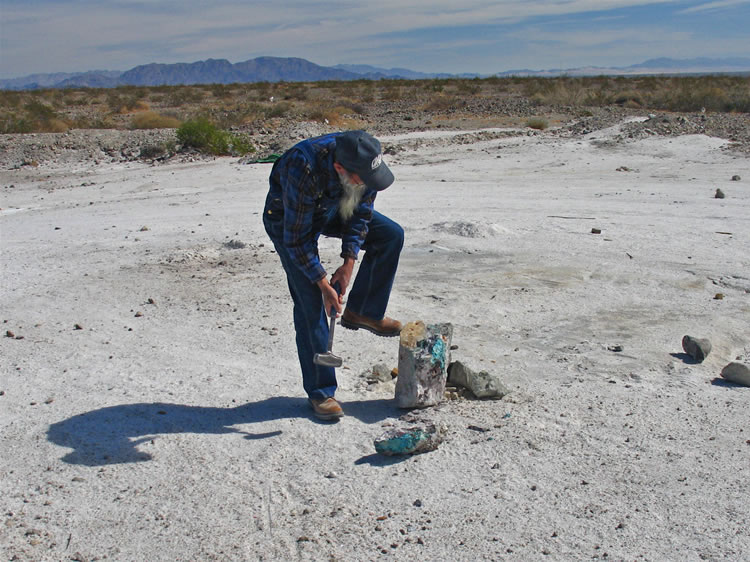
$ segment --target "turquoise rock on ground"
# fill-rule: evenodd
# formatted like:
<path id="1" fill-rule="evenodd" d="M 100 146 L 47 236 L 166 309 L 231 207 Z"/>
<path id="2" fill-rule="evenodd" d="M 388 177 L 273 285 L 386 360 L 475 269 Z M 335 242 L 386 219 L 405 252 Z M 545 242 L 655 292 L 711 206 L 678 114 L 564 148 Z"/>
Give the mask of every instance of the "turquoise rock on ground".
<path id="1" fill-rule="evenodd" d="M 390 429 L 385 432 L 374 441 L 375 448 L 377 453 L 389 456 L 415 454 L 422 453 L 435 450 L 442 441 L 444 433 L 444 428 L 431 424 L 426 424 L 418 427 L 396 428 Z"/>

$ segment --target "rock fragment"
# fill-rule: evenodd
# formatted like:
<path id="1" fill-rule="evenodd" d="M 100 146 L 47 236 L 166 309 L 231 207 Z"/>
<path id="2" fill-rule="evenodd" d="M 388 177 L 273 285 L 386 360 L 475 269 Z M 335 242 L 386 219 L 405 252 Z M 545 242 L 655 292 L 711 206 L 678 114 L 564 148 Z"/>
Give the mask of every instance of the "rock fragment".
<path id="1" fill-rule="evenodd" d="M 380 364 L 373 365 L 371 372 L 367 376 L 368 382 L 379 383 L 391 382 L 394 377 L 392 375 L 392 370 L 388 368 L 388 366 L 382 363 L 378 363 Z"/>
<path id="2" fill-rule="evenodd" d="M 731 362 L 722 369 L 721 373 L 721 377 L 731 382 L 745 386 L 750 387 L 750 367 L 744 363 L 736 362 Z"/>
<path id="3" fill-rule="evenodd" d="M 740 181 L 741 179 L 742 178 L 738 175 L 733 175 L 731 179 L 733 181 Z"/>
<path id="4" fill-rule="evenodd" d="M 230 241 L 225 243 L 224 246 L 230 249 L 241 249 L 246 248 L 247 244 L 241 240 L 231 239 Z"/>
<path id="5" fill-rule="evenodd" d="M 725 195 L 723 191 L 719 188 L 717 188 L 715 193 L 714 198 L 719 199 L 724 199 L 725 197 Z"/>
<path id="6" fill-rule="evenodd" d="M 486 371 L 476 372 L 458 360 L 449 365 L 448 372 L 448 382 L 454 385 L 467 389 L 477 398 L 495 398 L 499 399 L 510 393 L 509 389 L 505 387 L 498 377 Z"/>
<path id="7" fill-rule="evenodd" d="M 708 356 L 712 348 L 711 342 L 705 338 L 695 338 L 686 334 L 682 340 L 682 345 L 683 349 L 691 358 L 700 363 Z"/>
<path id="8" fill-rule="evenodd" d="M 415 454 L 427 452 L 437 449 L 443 439 L 446 429 L 443 425 L 425 421 L 418 421 L 401 427 L 395 427 L 387 430 L 374 440 L 375 449 L 380 454 L 388 456 Z"/>

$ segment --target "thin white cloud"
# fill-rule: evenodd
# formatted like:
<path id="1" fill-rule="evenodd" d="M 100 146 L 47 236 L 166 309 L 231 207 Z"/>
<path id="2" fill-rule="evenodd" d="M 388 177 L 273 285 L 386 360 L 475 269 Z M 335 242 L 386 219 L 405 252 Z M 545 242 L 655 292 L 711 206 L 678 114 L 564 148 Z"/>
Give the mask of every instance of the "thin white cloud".
<path id="1" fill-rule="evenodd" d="M 661 28 L 648 27 L 644 28 L 600 29 L 590 30 L 583 33 L 579 31 L 565 32 L 552 32 L 531 28 L 526 28 L 521 32 L 517 32 L 513 35 L 533 43 L 544 43 L 571 48 L 584 48 L 589 49 L 595 47 L 600 48 L 608 45 L 617 44 L 620 49 L 624 45 L 632 46 L 657 43 L 661 44 L 673 42 L 685 42 L 691 40 L 693 36 L 692 32 L 670 30 Z"/>
<path id="2" fill-rule="evenodd" d="M 716 1 L 710 2 L 687 8 L 678 12 L 681 14 L 686 14 L 717 10 L 725 9 L 744 4 L 750 4 L 750 0 L 718 0 Z"/>
<path id="3" fill-rule="evenodd" d="M 124 70 L 147 62 L 187 62 L 209 58 L 224 58 L 236 62 L 263 55 L 302 57 L 320 64 L 357 62 L 387 66 L 416 66 L 415 70 L 451 70 L 439 66 L 454 59 L 460 68 L 476 63 L 476 72 L 501 70 L 507 60 L 501 35 L 517 37 L 514 55 L 532 67 L 545 46 L 553 43 L 555 51 L 581 52 L 582 57 L 600 55 L 602 46 L 615 44 L 619 39 L 626 50 L 616 54 L 618 59 L 635 56 L 628 48 L 628 41 L 653 47 L 653 56 L 663 55 L 657 50 L 671 41 L 684 46 L 690 37 L 667 25 L 649 41 L 649 31 L 602 30 L 592 21 L 622 16 L 622 9 L 685 5 L 681 0 L 464 0 L 460 4 L 453 0 L 382 0 L 374 3 L 339 0 L 244 1 L 164 0 L 157 2 L 145 0 L 77 0 L 29 3 L 25 0 L 3 0 L 3 29 L 0 38 L 0 76 L 17 76 L 33 72 L 72 71 L 100 68 Z M 549 33 L 540 28 L 535 18 L 561 18 L 574 22 L 578 30 Z M 750 0 L 717 0 L 693 7 L 698 10 L 747 4 Z M 472 26 L 481 26 L 485 32 L 471 37 Z M 437 29 L 441 39 L 429 42 L 434 37 Z M 523 30 L 529 21 L 536 27 Z M 485 31 L 495 25 L 497 32 Z"/>

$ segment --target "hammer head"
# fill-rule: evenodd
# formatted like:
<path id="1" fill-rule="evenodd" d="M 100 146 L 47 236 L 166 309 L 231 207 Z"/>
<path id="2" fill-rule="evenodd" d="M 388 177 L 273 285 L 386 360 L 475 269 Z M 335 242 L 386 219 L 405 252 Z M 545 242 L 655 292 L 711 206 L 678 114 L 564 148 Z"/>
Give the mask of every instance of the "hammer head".
<path id="1" fill-rule="evenodd" d="M 324 353 L 317 353 L 314 355 L 313 362 L 318 365 L 329 367 L 340 367 L 343 362 L 341 357 L 334 355 L 331 351 Z"/>

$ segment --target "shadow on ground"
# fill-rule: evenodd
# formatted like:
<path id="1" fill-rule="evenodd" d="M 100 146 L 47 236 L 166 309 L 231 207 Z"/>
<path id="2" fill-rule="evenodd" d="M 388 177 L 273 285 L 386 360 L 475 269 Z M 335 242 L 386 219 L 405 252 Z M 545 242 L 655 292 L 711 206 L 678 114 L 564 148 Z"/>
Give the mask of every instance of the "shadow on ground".
<path id="1" fill-rule="evenodd" d="M 695 359 L 691 356 L 686 353 L 679 353 L 670 353 L 670 355 L 676 359 L 681 360 L 683 363 L 693 365 L 701 363 Z"/>
<path id="2" fill-rule="evenodd" d="M 46 435 L 50 442 L 74 450 L 60 459 L 65 463 L 92 466 L 140 462 L 151 460 L 151 455 L 138 450 L 138 444 L 150 441 L 157 435 L 179 433 L 215 434 L 241 433 L 251 440 L 270 438 L 282 434 L 281 430 L 262 433 L 252 433 L 232 426 L 292 418 L 307 418 L 316 423 L 323 423 L 313 417 L 306 399 L 297 397 L 274 397 L 230 408 L 193 406 L 165 403 L 141 403 L 117 405 L 83 413 L 51 425 Z M 397 417 L 401 413 L 389 399 L 346 402 L 345 409 L 348 416 L 352 416 L 367 424 L 376 423 L 390 417 Z"/>

